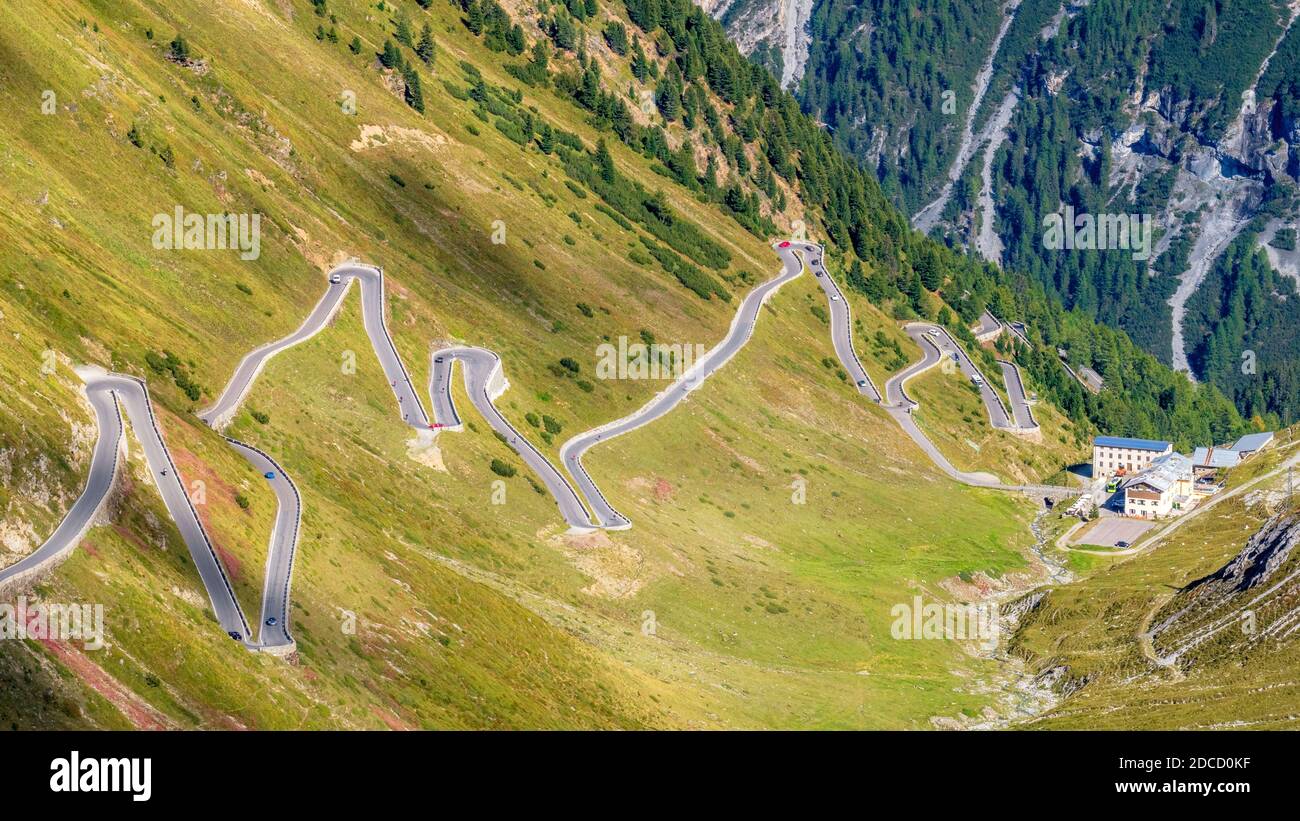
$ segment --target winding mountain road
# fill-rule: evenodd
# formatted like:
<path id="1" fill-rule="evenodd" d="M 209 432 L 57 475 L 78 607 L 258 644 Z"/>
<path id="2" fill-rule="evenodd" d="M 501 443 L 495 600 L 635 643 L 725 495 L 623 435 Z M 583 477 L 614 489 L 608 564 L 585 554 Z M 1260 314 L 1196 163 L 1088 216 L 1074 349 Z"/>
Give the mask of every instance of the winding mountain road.
<path id="1" fill-rule="evenodd" d="M 429 391 L 435 418 L 448 430 L 460 430 L 463 424 L 451 395 L 451 386 L 454 364 L 460 361 L 463 381 L 471 401 L 492 429 L 506 438 L 507 443 L 539 477 L 557 503 L 563 517 L 570 526 L 579 529 L 593 529 L 585 505 L 573 486 L 538 449 L 499 412 L 493 401 L 508 388 L 499 356 L 490 350 L 473 347 L 455 347 L 440 350 L 434 354 L 429 385 Z"/>
<path id="2" fill-rule="evenodd" d="M 216 430 L 229 423 L 271 357 L 311 338 L 329 324 L 355 280 L 360 284 L 365 330 L 397 401 L 403 421 L 422 437 L 435 435 L 430 429 L 460 430 L 463 423 L 450 393 L 454 366 L 459 362 L 467 395 L 487 422 L 543 481 L 568 525 L 577 530 L 630 528 L 631 522 L 611 505 L 583 465 L 582 457 L 594 446 L 644 426 L 667 414 L 740 351 L 752 336 L 764 303 L 778 288 L 802 274 L 805 256 L 829 302 L 833 348 L 861 395 L 885 408 L 944 473 L 965 484 L 1002 490 L 1051 495 L 1075 492 L 1069 487 L 1003 484 L 990 474 L 959 472 L 914 423 L 911 414 L 917 403 L 906 396 L 905 382 L 955 353 L 968 376 L 979 370 L 945 329 L 926 323 L 911 323 L 906 330 L 923 350 L 924 358 L 887 381 L 883 397 L 859 361 L 852 344 L 852 317 L 846 299 L 824 266 L 821 245 L 785 242 L 773 246 L 782 261 L 782 271 L 743 298 L 726 336 L 674 382 L 633 413 L 571 438 L 560 447 L 560 463 L 575 480 L 571 481 L 501 414 L 493 402 L 509 387 L 498 354 L 486 349 L 458 345 L 433 353 L 428 390 L 436 424 L 431 424 L 386 327 L 383 269 L 353 262 L 332 269 L 325 293 L 296 332 L 257 348 L 242 359 L 216 402 L 197 416 Z M 42 573 L 70 552 L 93 523 L 116 479 L 118 462 L 125 445 L 121 409 L 125 409 L 164 502 L 190 552 L 222 629 L 252 650 L 284 654 L 296 648 L 289 629 L 291 584 L 301 515 L 301 498 L 291 479 L 271 456 L 254 447 L 227 437 L 228 444 L 266 477 L 279 503 L 268 550 L 259 637 L 255 640 L 221 562 L 193 507 L 163 439 L 142 380 L 85 366 L 78 369 L 99 428 L 86 488 L 51 537 L 33 553 L 0 572 L 0 586 Z M 985 383 L 982 393 L 994 427 L 1014 428 L 998 396 Z"/>
<path id="3" fill-rule="evenodd" d="M 85 383 L 85 394 L 95 412 L 99 432 L 85 490 L 51 537 L 33 553 L 0 572 L 0 586 L 38 575 L 72 550 L 93 523 L 116 479 L 118 460 L 126 454 L 122 410 L 126 415 L 142 448 L 151 477 L 192 558 L 212 604 L 214 613 L 223 630 L 246 643 L 250 634 L 246 618 L 235 597 L 232 585 L 201 523 L 163 439 L 143 381 L 131 376 L 109 373 L 100 368 L 82 367 L 77 372 Z"/>

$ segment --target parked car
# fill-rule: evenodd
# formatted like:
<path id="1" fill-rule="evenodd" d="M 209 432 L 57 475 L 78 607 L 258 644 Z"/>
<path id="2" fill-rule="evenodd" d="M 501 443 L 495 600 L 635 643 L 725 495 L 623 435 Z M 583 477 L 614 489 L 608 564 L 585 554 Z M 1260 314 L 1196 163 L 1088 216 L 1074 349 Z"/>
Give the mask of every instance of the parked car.
<path id="1" fill-rule="evenodd" d="M 1115 546 L 1118 548 L 1127 548 L 1131 546 L 1130 542 L 1125 540 L 1121 540 L 1116 542 Z"/>

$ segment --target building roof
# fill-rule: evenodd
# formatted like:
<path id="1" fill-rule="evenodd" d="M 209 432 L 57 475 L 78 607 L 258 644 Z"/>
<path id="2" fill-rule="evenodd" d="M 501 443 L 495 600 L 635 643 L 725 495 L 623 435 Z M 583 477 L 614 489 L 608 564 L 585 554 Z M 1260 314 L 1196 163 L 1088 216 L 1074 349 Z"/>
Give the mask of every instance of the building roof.
<path id="1" fill-rule="evenodd" d="M 1247 435 L 1240 438 L 1229 448 L 1234 451 L 1245 452 L 1253 452 L 1261 449 L 1271 442 L 1274 437 L 1274 432 L 1266 432 Z"/>
<path id="2" fill-rule="evenodd" d="M 1226 448 L 1206 447 L 1198 447 L 1191 458 L 1194 467 L 1225 468 L 1234 467 L 1240 463 L 1242 455 L 1235 450 Z"/>
<path id="3" fill-rule="evenodd" d="M 1175 452 L 1166 455 L 1154 461 L 1149 467 L 1135 475 L 1124 484 L 1125 489 L 1138 484 L 1148 484 L 1163 493 L 1175 485 L 1179 480 L 1191 480 L 1192 459 L 1184 455 Z"/>
<path id="4" fill-rule="evenodd" d="M 1094 445 L 1098 446 L 1115 447 L 1162 452 L 1170 448 L 1172 444 L 1165 441 L 1149 440 L 1133 438 L 1105 436 L 1099 436 L 1094 439 Z"/>

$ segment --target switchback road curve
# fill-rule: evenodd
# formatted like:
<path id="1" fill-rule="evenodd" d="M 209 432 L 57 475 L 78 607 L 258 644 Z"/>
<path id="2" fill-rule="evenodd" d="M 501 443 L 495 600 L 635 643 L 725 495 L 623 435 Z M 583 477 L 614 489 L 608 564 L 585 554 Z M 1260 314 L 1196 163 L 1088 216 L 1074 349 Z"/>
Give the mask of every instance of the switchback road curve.
<path id="1" fill-rule="evenodd" d="M 884 407 L 941 470 L 963 484 L 1050 496 L 1075 492 L 1070 487 L 1004 484 L 989 474 L 957 471 L 910 418 L 916 403 L 905 395 L 905 381 L 938 363 L 941 356 L 955 354 L 968 374 L 979 372 L 965 352 L 941 327 L 914 322 L 906 330 L 923 350 L 924 358 L 888 380 L 883 396 L 862 366 L 853 347 L 851 312 L 843 294 L 824 267 L 821 245 L 785 242 L 775 245 L 783 270 L 743 298 L 726 336 L 674 382 L 633 413 L 571 438 L 560 449 L 560 463 L 573 482 L 500 413 L 493 402 L 508 388 L 499 355 L 487 349 L 463 346 L 445 348 L 433 354 L 428 389 L 436 423 L 431 424 L 386 327 L 383 269 L 353 262 L 332 269 L 325 293 L 297 331 L 248 353 L 240 362 L 219 398 L 198 417 L 217 430 L 232 420 L 269 358 L 314 336 L 329 324 L 355 280 L 360 286 L 365 330 L 398 404 L 403 422 L 425 437 L 437 429 L 459 430 L 462 422 L 451 396 L 452 367 L 459 362 L 466 391 L 479 413 L 540 478 L 556 502 L 563 518 L 573 529 L 626 529 L 632 523 L 612 506 L 583 465 L 582 457 L 591 447 L 647 425 L 668 413 L 733 357 L 751 338 L 763 305 L 775 290 L 803 273 L 802 253 L 829 300 L 832 346 L 860 395 Z M 259 638 L 255 639 L 218 557 L 193 507 L 160 432 L 142 379 L 79 367 L 99 430 L 86 488 L 51 537 L 34 552 L 0 573 L 0 586 L 33 576 L 65 557 L 92 524 L 114 482 L 124 443 L 121 409 L 125 408 L 161 496 L 190 551 L 223 630 L 251 649 L 285 654 L 295 647 L 289 628 L 290 589 L 301 517 L 301 499 L 291 479 L 267 453 L 228 437 L 227 442 L 267 478 L 279 504 L 269 544 Z M 998 397 L 985 383 L 982 393 L 994 427 L 1016 428 Z M 1016 373 L 1018 392 L 1010 394 L 1023 400 L 1023 388 Z"/>

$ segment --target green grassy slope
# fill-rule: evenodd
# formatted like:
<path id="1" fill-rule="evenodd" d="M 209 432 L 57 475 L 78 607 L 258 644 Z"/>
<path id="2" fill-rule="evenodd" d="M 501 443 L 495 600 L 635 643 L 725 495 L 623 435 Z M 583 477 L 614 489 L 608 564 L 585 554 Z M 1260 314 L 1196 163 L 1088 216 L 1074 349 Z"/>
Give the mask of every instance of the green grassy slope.
<path id="1" fill-rule="evenodd" d="M 1214 643 L 1170 666 L 1159 665 L 1144 633 L 1190 601 L 1184 588 L 1224 566 L 1270 518 L 1288 509 L 1285 472 L 1273 475 L 1280 462 L 1295 455 L 1295 446 L 1271 450 L 1233 472 L 1227 491 L 1247 486 L 1246 490 L 1184 521 L 1151 548 L 1131 556 L 1111 557 L 1076 554 L 1084 559 L 1070 565 L 1086 578 L 1075 584 L 1051 590 L 1040 605 L 1025 619 L 1012 643 L 1013 652 L 1027 659 L 1035 672 L 1058 671 L 1061 684 L 1079 688 L 1029 725 L 1038 728 L 1119 728 L 1294 727 L 1296 643 L 1291 639 L 1263 639 L 1247 648 L 1218 653 Z M 1261 609 L 1259 627 L 1264 628 L 1284 611 Z M 1293 556 L 1272 578 L 1278 581 L 1295 570 Z M 1294 590 L 1277 596 L 1273 604 L 1293 603 Z M 1243 603 L 1272 585 L 1272 581 L 1242 598 Z"/>
<path id="2" fill-rule="evenodd" d="M 297 482 L 305 502 L 292 622 L 301 652 L 290 662 L 252 655 L 220 637 L 184 548 L 135 457 L 111 502 L 108 519 L 40 589 L 42 597 L 106 603 L 110 648 L 84 656 L 125 695 L 85 669 L 70 678 L 78 708 L 39 722 L 121 725 L 124 713 L 182 727 L 928 726 L 929 716 L 979 710 L 989 699 L 969 682 L 989 665 L 950 643 L 890 640 L 888 607 L 961 574 L 1019 571 L 1030 511 L 1022 500 L 959 487 L 941 477 L 880 410 L 866 406 L 822 359 L 833 356 L 813 282 L 799 279 L 774 298 L 750 347 L 668 419 L 590 454 L 589 468 L 636 527 L 624 533 L 573 538 L 523 471 L 506 481 L 506 505 L 492 505 L 491 459 L 519 462 L 472 414 L 466 432 L 439 435 L 436 451 L 412 452 L 362 330 L 355 293 L 327 332 L 271 362 L 229 432 L 272 453 Z M 256 612 L 274 499 L 244 462 L 192 415 L 211 400 L 247 349 L 292 330 L 320 296 L 329 263 L 354 255 L 386 267 L 390 328 L 417 384 L 425 383 L 431 346 L 459 340 L 499 351 L 512 386 L 498 404 L 523 431 L 530 413 L 550 415 L 562 430 L 540 446 L 553 453 L 566 436 L 634 409 L 663 383 L 592 380 L 595 346 L 620 335 L 710 345 L 725 334 L 737 301 L 702 300 L 645 256 L 638 234 L 598 209 L 595 195 L 567 182 L 559 157 L 517 145 L 460 99 L 478 69 L 489 85 L 519 86 L 445 4 L 402 10 L 431 24 L 439 45 L 420 116 L 386 88 L 372 53 L 392 31 L 391 5 L 331 2 L 341 42 L 318 41 L 308 3 L 57 2 L 37 14 L 0 9 L 0 88 L 27 106 L 0 125 L 6 185 L 0 188 L 0 329 L 17 343 L 0 348 L 0 432 L 6 563 L 41 540 L 78 492 L 87 466 L 89 417 L 68 364 L 88 361 L 146 377 L 184 478 L 205 481 L 204 516 L 248 612 Z M 777 269 L 770 249 L 714 206 L 656 174 L 647 160 L 611 143 L 618 173 L 653 190 L 732 257 L 717 275 L 736 296 Z M 233 252 L 154 250 L 152 217 L 180 205 L 194 211 L 263 213 L 262 256 L 245 262 Z M 527 90 L 519 105 L 594 147 L 597 136 L 572 104 L 548 91 Z M 66 664 L 8 642 L 0 653 L 16 669 Z M 898 337 L 894 322 L 864 303 L 854 307 L 864 332 Z M 184 66 L 164 60 L 165 43 L 180 29 L 202 63 Z M 859 343 L 868 368 L 884 377 L 893 354 Z M 173 353 L 177 373 L 150 368 L 146 356 Z M 940 521 L 919 514 L 918 498 L 952 512 Z M 807 478 L 807 504 L 791 504 L 794 478 Z M 46 88 L 58 97 L 56 114 L 39 113 Z M 60 357 L 52 375 L 40 371 L 47 347 Z M 566 356 L 581 366 L 576 377 L 554 367 Z M 345 46 L 356 35 L 366 45 L 358 56 Z M 354 91 L 356 114 L 339 106 Z M 507 242 L 491 242 L 499 219 Z"/>

